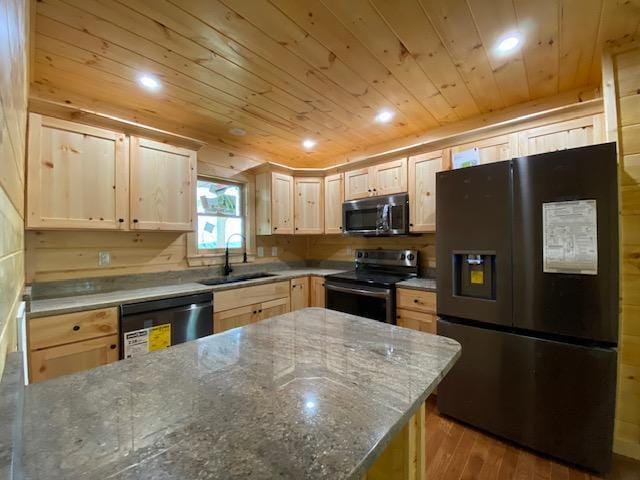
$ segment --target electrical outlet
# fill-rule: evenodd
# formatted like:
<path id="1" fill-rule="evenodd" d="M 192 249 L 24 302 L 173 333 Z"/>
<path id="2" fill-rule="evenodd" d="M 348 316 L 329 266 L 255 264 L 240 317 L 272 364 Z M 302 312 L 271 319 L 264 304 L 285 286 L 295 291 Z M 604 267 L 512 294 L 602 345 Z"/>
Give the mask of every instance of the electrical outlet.
<path id="1" fill-rule="evenodd" d="M 271 256 L 276 257 L 278 256 L 278 247 L 274 246 L 273 246 L 271 250 Z"/>
<path id="2" fill-rule="evenodd" d="M 98 265 L 101 266 L 107 266 L 111 264 L 110 252 L 106 252 L 103 251 L 99 252 Z"/>
<path id="3" fill-rule="evenodd" d="M 257 256 L 260 257 L 264 257 L 264 247 L 257 247 Z"/>

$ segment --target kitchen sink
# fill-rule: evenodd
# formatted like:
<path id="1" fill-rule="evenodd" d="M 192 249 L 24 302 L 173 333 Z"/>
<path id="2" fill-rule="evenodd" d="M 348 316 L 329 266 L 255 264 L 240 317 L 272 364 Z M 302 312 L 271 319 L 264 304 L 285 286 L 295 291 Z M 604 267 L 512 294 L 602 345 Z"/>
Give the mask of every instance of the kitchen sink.
<path id="1" fill-rule="evenodd" d="M 242 282 L 244 281 L 277 276 L 274 274 L 262 272 L 257 272 L 259 273 L 255 273 L 240 275 L 234 275 L 226 277 L 218 277 L 201 281 L 199 283 L 206 285 L 217 285 L 233 283 Z"/>

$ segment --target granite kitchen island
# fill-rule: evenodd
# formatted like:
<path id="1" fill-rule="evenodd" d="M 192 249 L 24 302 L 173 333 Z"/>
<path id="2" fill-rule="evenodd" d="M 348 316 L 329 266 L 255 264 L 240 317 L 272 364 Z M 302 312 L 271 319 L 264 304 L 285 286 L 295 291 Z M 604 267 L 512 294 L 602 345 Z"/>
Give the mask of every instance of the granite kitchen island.
<path id="1" fill-rule="evenodd" d="M 460 356 L 460 346 L 456 341 L 324 309 L 308 308 L 146 355 L 99 368 L 26 387 L 19 413 L 14 478 L 25 479 L 275 479 L 347 479 L 408 477 L 408 469 L 424 469 L 424 401 Z"/>

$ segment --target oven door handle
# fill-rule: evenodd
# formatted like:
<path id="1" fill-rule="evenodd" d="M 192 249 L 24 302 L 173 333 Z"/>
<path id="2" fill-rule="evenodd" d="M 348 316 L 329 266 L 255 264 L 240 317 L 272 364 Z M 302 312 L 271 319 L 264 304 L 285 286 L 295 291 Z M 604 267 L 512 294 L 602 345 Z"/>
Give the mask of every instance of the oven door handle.
<path id="1" fill-rule="evenodd" d="M 353 294 L 358 294 L 375 298 L 381 298 L 385 299 L 390 297 L 391 291 L 387 290 L 380 292 L 371 291 L 369 290 L 337 286 L 335 285 L 325 284 L 325 287 L 329 290 Z"/>

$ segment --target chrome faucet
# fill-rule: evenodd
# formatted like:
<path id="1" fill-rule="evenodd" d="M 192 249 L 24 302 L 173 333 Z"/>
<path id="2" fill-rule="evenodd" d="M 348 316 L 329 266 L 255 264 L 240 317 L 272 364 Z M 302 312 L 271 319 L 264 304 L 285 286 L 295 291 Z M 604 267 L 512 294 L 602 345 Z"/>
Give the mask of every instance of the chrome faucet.
<path id="1" fill-rule="evenodd" d="M 225 256 L 224 275 L 227 276 L 233 271 L 229 263 L 229 241 L 235 236 L 240 236 L 243 240 L 243 247 L 244 245 L 243 254 L 243 264 L 248 262 L 247 258 L 246 241 L 246 237 L 243 235 L 238 233 L 234 233 L 227 238 L 226 246 L 225 251 Z"/>

